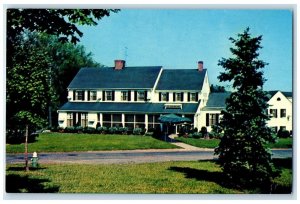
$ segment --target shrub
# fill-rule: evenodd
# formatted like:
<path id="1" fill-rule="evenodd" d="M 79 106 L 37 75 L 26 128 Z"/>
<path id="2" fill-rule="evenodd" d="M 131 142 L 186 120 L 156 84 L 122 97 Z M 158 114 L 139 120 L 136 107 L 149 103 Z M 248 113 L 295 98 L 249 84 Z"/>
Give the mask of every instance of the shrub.
<path id="1" fill-rule="evenodd" d="M 84 128 L 83 129 L 83 133 L 93 134 L 96 133 L 96 129 L 92 127 L 86 127 Z"/>
<path id="2" fill-rule="evenodd" d="M 76 125 L 75 130 L 79 133 L 83 132 L 83 127 L 81 126 L 77 126 Z"/>
<path id="3" fill-rule="evenodd" d="M 114 134 L 117 133 L 118 128 L 116 127 L 110 127 L 108 130 L 108 131 L 110 134 Z"/>
<path id="4" fill-rule="evenodd" d="M 153 138 L 160 139 L 162 134 L 160 126 L 156 126 L 153 132 Z"/>
<path id="5" fill-rule="evenodd" d="M 219 126 L 215 125 L 213 125 L 212 128 L 212 130 L 209 134 L 210 138 L 220 139 L 223 135 L 222 130 Z"/>
<path id="6" fill-rule="evenodd" d="M 108 129 L 108 128 L 104 126 L 103 127 L 99 127 L 95 130 L 99 133 L 102 134 L 106 134 Z"/>
<path id="7" fill-rule="evenodd" d="M 288 138 L 290 135 L 289 131 L 285 130 L 282 130 L 280 129 L 277 134 L 278 137 L 281 138 Z"/>
<path id="8" fill-rule="evenodd" d="M 64 130 L 65 133 L 76 133 L 77 131 L 75 127 L 71 126 L 72 127 L 66 127 Z"/>
<path id="9" fill-rule="evenodd" d="M 192 135 L 192 137 L 196 139 L 200 139 L 202 136 L 202 134 L 198 132 L 194 132 Z"/>
<path id="10" fill-rule="evenodd" d="M 141 128 L 137 128 L 133 129 L 133 134 L 136 135 L 142 135 L 142 131 L 143 132 Z"/>
<path id="11" fill-rule="evenodd" d="M 20 144 L 25 142 L 25 131 L 21 130 L 17 130 L 9 129 L 6 133 L 6 143 L 9 144 Z M 31 143 L 36 141 L 36 138 L 40 135 L 37 133 L 29 133 L 28 138 L 28 143 Z"/>

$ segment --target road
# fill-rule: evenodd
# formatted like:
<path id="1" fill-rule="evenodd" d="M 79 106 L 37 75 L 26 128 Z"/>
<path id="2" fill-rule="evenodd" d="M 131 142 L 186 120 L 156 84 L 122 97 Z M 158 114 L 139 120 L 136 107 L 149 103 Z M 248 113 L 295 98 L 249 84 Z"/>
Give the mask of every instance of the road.
<path id="1" fill-rule="evenodd" d="M 209 150 L 193 151 L 164 150 L 150 150 L 116 151 L 82 152 L 54 153 L 44 153 L 38 154 L 40 163 L 83 163 L 106 164 L 119 163 L 117 164 L 126 163 L 142 163 L 151 162 L 174 161 L 186 161 L 209 160 L 218 158 L 214 154 L 213 150 Z M 24 162 L 24 154 L 6 154 L 6 164 Z M 283 158 L 292 157 L 292 149 L 286 149 L 282 150 L 272 150 L 273 158 Z M 30 154 L 29 160 L 31 156 Z"/>

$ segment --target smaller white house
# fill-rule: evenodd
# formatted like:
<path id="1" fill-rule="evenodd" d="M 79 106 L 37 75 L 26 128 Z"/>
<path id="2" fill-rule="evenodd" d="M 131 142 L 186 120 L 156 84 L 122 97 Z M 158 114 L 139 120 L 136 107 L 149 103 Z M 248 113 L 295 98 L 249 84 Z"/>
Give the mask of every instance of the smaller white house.
<path id="1" fill-rule="evenodd" d="M 281 130 L 285 130 L 292 131 L 292 92 L 271 91 L 269 92 L 270 96 L 270 100 L 268 102 L 269 105 L 268 112 L 271 116 L 271 118 L 268 122 L 268 126 L 274 129 L 276 132 L 281 129 Z"/>
<path id="2" fill-rule="evenodd" d="M 269 127 L 273 128 L 276 133 L 279 129 L 284 130 L 292 131 L 292 92 L 270 91 L 268 93 L 269 100 L 268 102 L 269 106 L 268 110 L 267 110 L 271 117 L 267 124 Z M 221 110 L 225 109 L 226 98 L 230 96 L 229 91 L 224 93 L 211 93 L 208 100 L 207 104 L 201 110 L 199 120 L 200 126 L 206 127 L 208 131 L 211 131 L 213 125 L 217 125 L 222 116 L 221 114 Z"/>

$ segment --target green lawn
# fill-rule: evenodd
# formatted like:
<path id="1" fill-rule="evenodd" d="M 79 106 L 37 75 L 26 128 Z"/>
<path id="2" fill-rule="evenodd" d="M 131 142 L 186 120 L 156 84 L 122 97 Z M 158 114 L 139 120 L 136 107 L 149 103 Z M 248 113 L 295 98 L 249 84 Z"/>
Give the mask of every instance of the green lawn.
<path id="1" fill-rule="evenodd" d="M 182 161 L 180 162 L 169 162 L 136 164 L 64 164 L 43 164 L 39 169 L 26 172 L 21 164 L 8 164 L 6 170 L 6 192 L 28 192 L 35 193 L 39 192 L 48 193 L 117 193 L 173 193 L 192 194 L 196 193 L 205 194 L 219 194 L 262 193 L 257 191 L 242 189 L 234 189 L 227 186 L 221 173 L 219 166 L 213 161 Z M 277 160 L 276 165 L 282 169 L 282 173 L 280 177 L 276 179 L 276 186 L 274 193 L 291 193 L 292 180 L 291 159 L 287 160 Z"/>
<path id="2" fill-rule="evenodd" d="M 38 136 L 36 141 L 28 145 L 29 152 L 61 152 L 84 151 L 114 150 L 122 150 L 145 149 L 157 149 L 180 148 L 176 146 L 160 140 L 158 140 L 148 136 L 120 135 L 110 135 L 88 134 L 49 133 L 43 133 Z M 6 144 L 6 153 L 20 153 L 24 152 L 24 144 L 20 144 L 14 145 Z"/>
<path id="3" fill-rule="evenodd" d="M 197 139 L 191 138 L 177 137 L 176 140 L 198 147 L 205 148 L 214 148 L 218 146 L 220 141 L 219 139 L 208 139 L 210 140 L 202 139 Z M 292 138 L 279 138 L 277 143 L 268 145 L 271 148 L 292 148 Z"/>

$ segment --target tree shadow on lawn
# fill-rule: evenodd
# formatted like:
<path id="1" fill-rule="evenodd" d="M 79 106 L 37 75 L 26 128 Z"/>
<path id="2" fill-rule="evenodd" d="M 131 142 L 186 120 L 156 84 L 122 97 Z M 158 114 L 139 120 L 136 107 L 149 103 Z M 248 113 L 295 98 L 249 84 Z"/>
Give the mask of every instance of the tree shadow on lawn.
<path id="1" fill-rule="evenodd" d="M 29 178 L 29 176 L 22 176 L 15 174 L 8 174 L 10 175 L 6 175 L 6 192 L 9 193 L 25 193 L 23 192 L 30 193 L 56 193 L 60 190 L 58 186 L 51 186 L 47 187 L 42 183 L 49 182 L 51 181 L 48 179 L 33 178 Z"/>
<path id="2" fill-rule="evenodd" d="M 271 191 L 264 189 L 266 190 L 250 187 L 240 187 L 236 185 L 231 181 L 227 179 L 225 175 L 221 172 L 213 172 L 205 170 L 192 168 L 188 167 L 178 167 L 174 166 L 167 169 L 169 170 L 182 173 L 186 176 L 184 177 L 190 179 L 195 179 L 200 181 L 204 181 L 213 182 L 223 187 L 230 189 L 238 190 L 242 191 L 249 190 L 253 193 L 262 193 L 283 194 L 287 194 L 291 193 L 292 189 L 291 186 L 284 186 L 277 184 L 275 184 L 273 189 Z M 280 169 L 283 168 L 291 169 L 292 165 L 292 160 L 290 159 L 274 159 L 273 161 L 275 166 Z M 215 161 L 210 160 L 210 162 L 213 162 L 218 163 Z"/>

